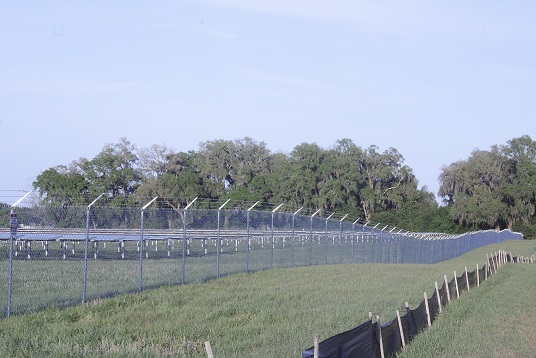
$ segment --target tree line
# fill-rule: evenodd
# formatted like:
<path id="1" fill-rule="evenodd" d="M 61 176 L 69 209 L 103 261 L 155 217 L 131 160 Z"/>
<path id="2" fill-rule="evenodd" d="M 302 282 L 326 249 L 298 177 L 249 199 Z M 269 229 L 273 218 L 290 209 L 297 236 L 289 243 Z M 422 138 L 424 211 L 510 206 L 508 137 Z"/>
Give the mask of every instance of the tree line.
<path id="1" fill-rule="evenodd" d="M 435 196 L 426 187 L 418 188 L 418 181 L 411 168 L 404 164 L 404 157 L 394 147 L 382 151 L 375 144 L 363 149 L 350 139 L 339 139 L 331 148 L 323 148 L 314 143 L 303 143 L 295 146 L 290 153 L 271 152 L 265 142 L 260 142 L 248 137 L 234 140 L 217 140 L 201 142 L 197 151 L 177 152 L 163 144 L 139 149 L 124 137 L 114 144 L 107 144 L 93 159 L 81 158 L 66 165 L 59 165 L 48 169 L 39 174 L 33 184 L 43 204 L 62 206 L 84 206 L 102 193 L 106 193 L 105 200 L 109 205 L 138 206 L 158 196 L 162 205 L 179 211 L 196 196 L 214 201 L 231 198 L 236 203 L 285 203 L 289 207 L 344 213 L 367 220 L 379 221 L 414 231 L 458 232 L 471 228 L 512 228 L 519 223 L 528 228 L 534 225 L 536 176 L 536 144 L 528 135 L 509 141 L 507 145 L 492 147 L 490 151 L 475 150 L 467 160 L 457 162 L 442 168 L 439 194 L 445 205 L 438 205 Z"/>
<path id="2" fill-rule="evenodd" d="M 459 161 L 443 167 L 439 179 L 440 184 L 439 195 L 448 207 L 451 219 L 464 225 L 479 228 L 512 228 L 521 231 L 527 236 L 534 237 L 536 225 L 535 215 L 536 203 L 536 143 L 528 134 L 508 141 L 506 145 L 494 145 L 488 150 L 474 150 L 468 159 Z"/>

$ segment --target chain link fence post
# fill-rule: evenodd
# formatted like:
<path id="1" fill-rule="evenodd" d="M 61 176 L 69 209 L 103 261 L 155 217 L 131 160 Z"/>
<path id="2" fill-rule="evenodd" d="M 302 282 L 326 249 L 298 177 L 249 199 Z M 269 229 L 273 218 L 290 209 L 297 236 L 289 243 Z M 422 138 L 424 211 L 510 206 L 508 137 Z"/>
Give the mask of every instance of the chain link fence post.
<path id="1" fill-rule="evenodd" d="M 87 278 L 87 258 L 88 254 L 89 234 L 89 230 L 90 212 L 91 206 L 97 202 L 105 193 L 102 193 L 92 202 L 87 206 L 86 211 L 86 228 L 85 245 L 84 258 L 83 277 L 82 300 L 82 304 L 86 303 Z"/>

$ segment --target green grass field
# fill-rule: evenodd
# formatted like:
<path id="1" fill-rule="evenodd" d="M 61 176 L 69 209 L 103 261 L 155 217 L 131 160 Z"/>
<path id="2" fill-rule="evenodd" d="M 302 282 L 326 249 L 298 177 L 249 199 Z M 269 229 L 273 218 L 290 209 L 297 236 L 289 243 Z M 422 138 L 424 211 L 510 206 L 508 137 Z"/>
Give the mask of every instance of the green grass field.
<path id="1" fill-rule="evenodd" d="M 14 316 L 0 321 L 0 356 L 70 356 L 151 357 L 174 356 L 205 357 L 204 342 L 209 339 L 216 357 L 299 357 L 302 350 L 311 347 L 315 333 L 324 339 L 355 326 L 367 319 L 369 311 L 382 316 L 383 321 L 394 319 L 396 309 L 401 309 L 407 300 L 413 308 L 422 301 L 423 291 L 432 292 L 435 281 L 441 282 L 445 273 L 450 280 L 455 270 L 460 274 L 466 265 L 470 271 L 484 263 L 486 254 L 502 249 L 517 255 L 529 256 L 536 251 L 536 241 L 508 241 L 474 250 L 458 258 L 431 265 L 395 264 L 364 264 L 324 265 L 260 271 L 252 274 L 236 274 L 205 283 L 194 283 L 183 286 L 172 286 L 104 299 L 92 300 L 88 305 L 78 305 L 64 309 L 50 308 L 40 312 Z M 462 340 L 489 342 L 491 356 L 497 356 L 498 348 L 505 347 L 505 357 L 511 352 L 527 352 L 534 347 L 527 343 L 523 346 L 523 339 L 512 340 L 499 322 L 509 321 L 508 327 L 515 327 L 515 335 L 534 339 L 532 322 L 529 298 L 535 282 L 533 265 L 511 265 L 506 267 L 479 288 L 466 293 L 448 307 L 431 328 L 416 339 L 407 349 L 407 356 L 462 356 L 479 356 L 477 347 L 464 353 L 452 344 L 463 345 Z M 112 275 L 119 282 L 136 282 L 136 270 L 127 264 L 122 270 L 102 274 Z M 71 291 L 74 302 L 79 298 L 79 286 L 57 280 L 57 284 L 47 290 L 51 296 L 58 290 Z M 39 265 L 34 267 L 16 266 L 18 270 L 32 270 L 36 281 L 49 279 L 39 275 Z M 147 269 L 147 275 L 160 275 L 158 263 Z M 79 282 L 79 267 L 72 267 L 73 274 Z M 515 347 L 505 346 L 499 338 L 512 343 Z M 473 315 L 467 324 L 463 312 Z M 437 338 L 419 339 L 437 332 Z M 470 322 L 478 327 L 471 330 Z M 171 274 L 175 281 L 177 271 Z"/>

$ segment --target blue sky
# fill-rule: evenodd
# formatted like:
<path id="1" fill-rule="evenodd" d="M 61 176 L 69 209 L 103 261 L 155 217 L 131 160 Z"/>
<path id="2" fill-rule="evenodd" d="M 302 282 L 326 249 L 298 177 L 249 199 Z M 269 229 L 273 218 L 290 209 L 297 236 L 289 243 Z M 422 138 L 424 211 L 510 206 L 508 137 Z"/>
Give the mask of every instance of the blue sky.
<path id="1" fill-rule="evenodd" d="M 2 165 L 0 180 L 0 203 L 8 190 L 28 190 L 37 175 L 50 167 L 97 155 L 106 143 L 116 143 L 124 136 L 140 148 L 162 143 L 177 151 L 197 150 L 200 142 L 218 139 L 237 139 L 247 136 L 266 143 L 271 152 L 289 152 L 297 145 L 307 141 L 329 149 L 338 139 L 349 138 L 363 148 L 375 144 L 383 151 L 393 146 L 402 154 L 421 185 L 436 193 L 441 166 L 470 157 L 472 149 L 486 149 L 527 133 L 536 140 L 536 46 L 536 3 L 531 1 L 363 1 L 348 0 L 252 1 L 242 0 L 172 1 L 22 1 L 5 1 L 0 4 L 0 154 Z"/>

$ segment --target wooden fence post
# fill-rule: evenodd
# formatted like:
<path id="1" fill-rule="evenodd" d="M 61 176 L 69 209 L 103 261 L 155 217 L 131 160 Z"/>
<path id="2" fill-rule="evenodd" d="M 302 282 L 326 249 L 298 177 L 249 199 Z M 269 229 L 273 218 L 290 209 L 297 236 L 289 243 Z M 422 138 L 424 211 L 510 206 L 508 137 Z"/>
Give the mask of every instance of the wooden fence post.
<path id="1" fill-rule="evenodd" d="M 444 279 L 445 285 L 447 296 L 447 301 L 449 304 L 451 300 L 450 296 L 450 292 L 448 284 L 447 276 L 445 275 L 444 274 Z"/>
<path id="2" fill-rule="evenodd" d="M 424 291 L 424 297 L 425 305 L 427 316 L 427 321 L 429 328 L 431 325 L 431 320 L 429 306 L 427 295 L 426 291 L 425 293 Z"/>
<path id="3" fill-rule="evenodd" d="M 480 285 L 479 269 L 479 265 L 478 262 L 476 266 L 477 282 L 477 287 L 481 286 Z"/>
<path id="4" fill-rule="evenodd" d="M 468 276 L 467 266 L 465 266 L 465 275 L 466 283 L 467 291 L 471 290 L 470 289 L 469 281 Z"/>
<path id="5" fill-rule="evenodd" d="M 377 322 L 377 329 L 379 340 L 380 346 L 380 350 L 381 358 L 382 358 L 386 357 L 384 355 L 383 341 L 382 337 L 381 328 L 380 316 L 378 315 L 376 316 Z"/>
<path id="6" fill-rule="evenodd" d="M 208 358 L 214 358 L 214 356 L 212 351 L 211 346 L 209 341 L 206 341 L 205 344 L 205 346 Z"/>
<path id="7" fill-rule="evenodd" d="M 459 289 L 458 284 L 456 271 L 454 271 L 454 279 L 456 291 L 457 298 L 459 299 Z"/>
<path id="8" fill-rule="evenodd" d="M 441 298 L 439 292 L 438 285 L 437 281 L 435 281 L 435 289 L 438 302 L 439 309 L 439 313 L 443 312 L 442 311 L 442 309 Z"/>
<path id="9" fill-rule="evenodd" d="M 319 336 L 317 333 L 314 338 L 314 358 L 318 358 L 319 356 Z"/>
<path id="10" fill-rule="evenodd" d="M 489 259 L 488 254 L 486 254 L 486 258 L 485 271 L 485 279 L 486 281 L 488 277 L 489 263 Z"/>
<path id="11" fill-rule="evenodd" d="M 396 310 L 396 315 L 397 317 L 400 334 L 402 345 L 404 348 L 406 344 L 405 341 L 405 340 L 403 328 L 399 311 L 400 310 Z"/>

